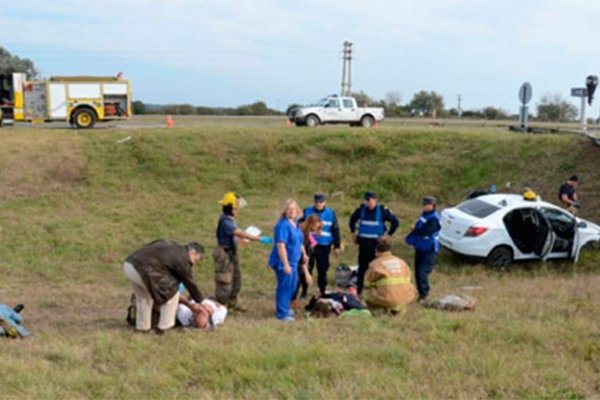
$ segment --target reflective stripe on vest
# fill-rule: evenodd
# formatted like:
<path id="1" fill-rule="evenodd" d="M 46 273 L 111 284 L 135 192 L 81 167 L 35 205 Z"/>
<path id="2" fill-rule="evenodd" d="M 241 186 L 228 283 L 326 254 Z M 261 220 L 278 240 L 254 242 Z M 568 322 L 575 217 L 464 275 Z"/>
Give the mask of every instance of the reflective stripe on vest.
<path id="1" fill-rule="evenodd" d="M 385 226 L 382 220 L 381 205 L 377 205 L 375 211 L 375 220 L 365 220 L 366 206 L 361 206 L 360 224 L 359 222 L 358 236 L 364 238 L 373 239 L 377 239 L 382 236 L 385 232 Z"/>
<path id="2" fill-rule="evenodd" d="M 309 215 L 315 214 L 319 217 L 323 224 L 323 227 L 320 234 L 315 236 L 318 245 L 322 245 L 327 246 L 332 244 L 333 242 L 331 231 L 332 226 L 334 217 L 334 213 L 332 209 L 326 207 L 322 212 L 318 212 L 312 207 L 307 207 L 304 211 L 304 216 L 305 220 L 311 216 Z"/>
<path id="3" fill-rule="evenodd" d="M 365 287 L 377 287 L 393 285 L 399 285 L 410 284 L 411 282 L 411 278 L 409 277 L 387 277 L 389 278 L 384 278 L 374 282 L 365 282 Z"/>

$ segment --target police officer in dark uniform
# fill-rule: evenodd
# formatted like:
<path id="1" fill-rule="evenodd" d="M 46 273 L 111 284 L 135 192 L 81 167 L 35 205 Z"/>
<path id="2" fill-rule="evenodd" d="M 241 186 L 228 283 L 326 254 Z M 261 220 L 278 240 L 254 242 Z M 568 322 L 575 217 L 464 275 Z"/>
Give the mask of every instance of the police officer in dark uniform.
<path id="1" fill-rule="evenodd" d="M 332 244 L 336 255 L 339 256 L 341 239 L 340 238 L 340 232 L 337 218 L 334 210 L 328 207 L 326 202 L 327 198 L 324 193 L 316 193 L 314 196 L 314 205 L 303 209 L 303 217 L 299 220 L 300 224 L 312 215 L 316 214 L 322 222 L 323 226 L 320 234 L 316 236 L 317 245 L 315 246 L 309 261 L 309 271 L 311 274 L 316 263 L 318 274 L 318 285 L 321 295 L 324 295 L 327 284 L 327 273 L 330 266 L 330 255 Z M 304 290 L 302 295 L 305 296 Z"/>
<path id="2" fill-rule="evenodd" d="M 364 204 L 357 208 L 351 216 L 349 223 L 349 227 L 352 234 L 353 242 L 359 245 L 358 264 L 359 263 L 357 288 L 360 295 L 362 291 L 364 279 L 364 274 L 375 257 L 376 244 L 380 241 L 384 241 L 394 234 L 399 225 L 399 219 L 386 207 L 378 203 L 377 193 L 371 191 L 367 191 L 364 196 Z M 385 222 L 389 222 L 389 230 L 386 226 Z M 355 233 L 358 224 L 358 234 Z"/>
<path id="3" fill-rule="evenodd" d="M 418 301 L 421 302 L 425 301 L 429 293 L 430 289 L 428 278 L 433 269 L 436 256 L 440 248 L 438 236 L 441 229 L 441 221 L 439 213 L 436 210 L 436 199 L 432 196 L 425 196 L 422 200 L 423 211 L 418 221 L 412 227 L 411 231 L 406 239 L 406 243 L 415 248 L 415 279 L 419 295 Z"/>

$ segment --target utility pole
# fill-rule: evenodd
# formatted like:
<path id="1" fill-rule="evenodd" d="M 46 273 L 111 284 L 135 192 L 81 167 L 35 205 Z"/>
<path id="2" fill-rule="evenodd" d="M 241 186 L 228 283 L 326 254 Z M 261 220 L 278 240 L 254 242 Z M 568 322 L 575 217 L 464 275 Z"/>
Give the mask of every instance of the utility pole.
<path id="1" fill-rule="evenodd" d="M 462 116 L 461 101 L 461 96 L 459 93 L 457 96 L 457 103 L 458 101 L 457 109 L 457 113 L 458 117 L 460 117 Z"/>
<path id="2" fill-rule="evenodd" d="M 351 91 L 351 71 L 352 49 L 352 43 L 346 40 L 343 44 L 344 47 L 343 52 L 343 64 L 342 75 L 341 92 L 341 96 L 346 96 L 350 95 Z"/>

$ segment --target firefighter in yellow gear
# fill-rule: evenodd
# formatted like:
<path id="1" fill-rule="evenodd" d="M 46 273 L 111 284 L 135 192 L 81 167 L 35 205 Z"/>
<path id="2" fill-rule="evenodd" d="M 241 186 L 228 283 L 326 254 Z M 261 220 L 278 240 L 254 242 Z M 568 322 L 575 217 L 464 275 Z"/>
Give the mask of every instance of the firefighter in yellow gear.
<path id="1" fill-rule="evenodd" d="M 400 313 L 405 311 L 405 306 L 413 301 L 416 295 L 416 291 L 411 281 L 411 272 L 409 267 L 406 262 L 391 254 L 391 245 L 387 242 L 382 242 L 377 244 L 376 251 L 376 258 L 370 263 L 365 275 L 365 294 L 364 298 L 369 308 L 375 311 L 380 310 L 394 314 Z"/>

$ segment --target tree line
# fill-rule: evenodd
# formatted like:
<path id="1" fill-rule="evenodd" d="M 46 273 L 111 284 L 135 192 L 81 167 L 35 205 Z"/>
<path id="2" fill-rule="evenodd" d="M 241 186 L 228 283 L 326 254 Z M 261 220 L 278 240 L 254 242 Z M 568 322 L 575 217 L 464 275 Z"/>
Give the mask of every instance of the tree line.
<path id="1" fill-rule="evenodd" d="M 411 101 L 405 104 L 401 104 L 402 97 L 400 93 L 394 91 L 386 93 L 384 99 L 375 100 L 362 91 L 353 94 L 358 104 L 384 108 L 386 117 L 417 117 L 450 118 L 459 116 L 459 111 L 455 108 L 446 109 L 443 97 L 434 91 L 421 90 L 413 95 Z M 218 107 L 198 106 L 183 104 L 151 105 L 136 99 L 132 105 L 135 114 L 209 115 L 258 116 L 283 115 L 284 113 L 276 110 L 270 109 L 264 101 L 257 101 L 253 103 L 236 107 Z M 559 94 L 545 94 L 537 105 L 537 116 L 530 118 L 542 121 L 568 122 L 576 120 L 578 114 L 578 109 Z M 0 75 L 7 75 L 16 72 L 24 72 L 29 79 L 37 78 L 39 74 L 31 60 L 14 55 L 0 46 Z M 496 107 L 489 106 L 480 109 L 468 110 L 463 110 L 460 116 L 466 118 L 496 120 L 518 119 L 518 116 Z M 286 115 L 293 108 L 299 107 L 299 104 L 292 104 L 286 110 Z"/>
<path id="2" fill-rule="evenodd" d="M 178 104 L 156 105 L 146 104 L 136 99 L 132 104 L 134 114 L 142 115 L 146 114 L 181 115 L 203 115 L 226 116 L 266 116 L 283 115 L 282 112 L 268 108 L 265 102 L 261 101 L 257 101 L 253 103 L 236 107 L 220 107 L 194 106 L 190 104 Z"/>

